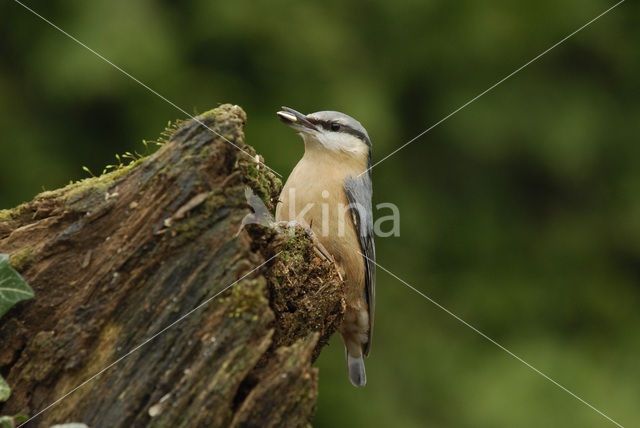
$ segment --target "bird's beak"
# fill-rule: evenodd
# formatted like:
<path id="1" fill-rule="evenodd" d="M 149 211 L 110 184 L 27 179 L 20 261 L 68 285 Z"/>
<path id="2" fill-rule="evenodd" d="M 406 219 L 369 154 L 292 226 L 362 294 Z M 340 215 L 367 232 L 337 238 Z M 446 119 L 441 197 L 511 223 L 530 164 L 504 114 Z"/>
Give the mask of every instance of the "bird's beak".
<path id="1" fill-rule="evenodd" d="M 277 114 L 281 121 L 297 131 L 309 133 L 311 131 L 317 131 L 317 127 L 313 123 L 309 121 L 305 115 L 293 109 L 283 106 L 281 111 L 277 112 Z"/>

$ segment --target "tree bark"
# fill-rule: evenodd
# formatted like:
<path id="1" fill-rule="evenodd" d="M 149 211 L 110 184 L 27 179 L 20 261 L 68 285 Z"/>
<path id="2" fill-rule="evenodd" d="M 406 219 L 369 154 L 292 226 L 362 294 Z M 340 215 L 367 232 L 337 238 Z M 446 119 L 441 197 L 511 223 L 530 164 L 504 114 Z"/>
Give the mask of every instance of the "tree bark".
<path id="1" fill-rule="evenodd" d="M 260 426 L 307 426 L 313 413 L 317 394 L 318 372 L 311 364 L 341 321 L 344 309 L 343 288 L 332 265 L 318 257 L 304 234 L 286 235 L 269 228 L 250 224 L 237 235 L 243 218 L 252 212 L 244 196 L 249 186 L 272 211 L 281 187 L 280 181 L 256 161 L 254 149 L 245 143 L 242 129 L 247 117 L 238 106 L 224 105 L 198 117 L 205 126 L 192 119 L 171 130 L 171 137 L 155 154 L 106 174 L 38 195 L 33 201 L 0 213 L 0 253 L 11 253 L 10 261 L 35 291 L 35 299 L 21 302 L 0 320 L 0 373 L 14 389 L 9 401 L 0 406 L 0 414 L 23 413 L 32 416 L 56 402 L 26 425 L 47 427 L 55 423 L 83 422 L 92 427 L 169 426 L 173 427 Z"/>

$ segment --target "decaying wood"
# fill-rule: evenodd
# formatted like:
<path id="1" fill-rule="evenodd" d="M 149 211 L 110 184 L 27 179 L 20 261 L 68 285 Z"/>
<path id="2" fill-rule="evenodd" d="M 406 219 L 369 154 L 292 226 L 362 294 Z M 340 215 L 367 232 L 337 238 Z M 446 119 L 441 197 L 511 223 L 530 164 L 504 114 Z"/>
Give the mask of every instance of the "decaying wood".
<path id="1" fill-rule="evenodd" d="M 238 106 L 224 105 L 198 117 L 207 127 L 195 121 L 183 122 L 156 154 L 116 171 L 43 194 L 12 210 L 0 211 L 0 253 L 11 253 L 10 261 L 35 291 L 36 298 L 20 303 L 0 320 L 0 372 L 13 388 L 12 397 L 0 407 L 0 414 L 22 413 L 33 415 L 161 331 L 155 338 L 27 424 L 46 427 L 61 422 L 83 422 L 92 427 L 157 426 L 161 427 L 270 426 L 305 426 L 310 419 L 316 402 L 318 374 L 311 364 L 340 322 L 344 308 L 341 284 L 332 266 L 317 256 L 302 233 L 290 236 L 252 224 L 237 234 L 244 216 L 251 213 L 243 192 L 248 185 L 272 210 L 281 183 L 254 158 L 256 152 L 244 142 L 245 113 Z M 189 312 L 233 283 L 230 288 L 195 311 Z M 206 128 L 212 129 L 252 156 L 248 156 Z M 187 313 L 191 313 L 169 329 L 162 331 Z M 252 271 L 275 255 L 269 263 Z"/>

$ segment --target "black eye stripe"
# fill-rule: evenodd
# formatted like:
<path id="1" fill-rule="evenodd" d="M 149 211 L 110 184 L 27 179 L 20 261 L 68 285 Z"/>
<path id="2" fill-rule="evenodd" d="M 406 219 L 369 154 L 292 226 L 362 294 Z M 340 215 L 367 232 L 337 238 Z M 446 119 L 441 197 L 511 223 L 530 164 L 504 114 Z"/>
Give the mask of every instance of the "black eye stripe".
<path id="1" fill-rule="evenodd" d="M 358 138 L 364 142 L 369 147 L 371 147 L 371 143 L 368 137 L 363 133 L 350 127 L 350 126 L 340 123 L 340 128 L 337 132 L 346 133 L 354 136 Z M 309 121 L 315 125 L 319 126 L 326 130 L 330 131 L 335 132 L 331 130 L 331 125 L 335 122 L 308 118 Z"/>
<path id="2" fill-rule="evenodd" d="M 339 123 L 340 127 L 339 132 L 347 133 L 353 135 L 368 143 L 368 139 L 365 134 L 359 131 L 354 129 L 347 125 Z M 309 121 L 316 125 L 321 126 L 324 130 L 332 131 L 331 126 L 337 122 L 329 121 L 325 121 L 314 119 L 309 119 Z"/>

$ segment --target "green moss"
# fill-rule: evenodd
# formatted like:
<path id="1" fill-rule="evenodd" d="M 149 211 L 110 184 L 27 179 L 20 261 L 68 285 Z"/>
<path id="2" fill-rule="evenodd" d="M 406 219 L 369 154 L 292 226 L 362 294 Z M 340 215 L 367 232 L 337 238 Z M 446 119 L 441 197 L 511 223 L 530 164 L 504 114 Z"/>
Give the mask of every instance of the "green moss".
<path id="1" fill-rule="evenodd" d="M 148 158 L 139 158 L 130 162 L 127 165 L 121 164 L 117 166 L 111 171 L 96 177 L 92 177 L 71 183 L 65 187 L 50 191 L 46 191 L 36 195 L 33 201 L 22 204 L 14 208 L 0 210 L 0 222 L 19 221 L 26 213 L 30 218 L 39 205 L 43 200 L 54 199 L 58 199 L 75 209 L 88 211 L 105 203 L 105 193 L 116 181 L 124 176 Z M 78 201 L 83 201 L 77 206 Z"/>
<path id="2" fill-rule="evenodd" d="M 179 244 L 197 237 L 201 232 L 209 227 L 218 220 L 217 212 L 228 203 L 227 198 L 218 190 L 209 193 L 206 200 L 200 205 L 194 207 L 191 211 L 187 212 L 183 218 L 173 221 L 170 227 L 172 234 L 176 238 L 174 243 Z"/>
<path id="3" fill-rule="evenodd" d="M 11 221 L 20 220 L 21 216 L 28 212 L 32 212 L 33 208 L 32 203 L 25 203 L 13 208 L 0 210 L 0 221 Z"/>
<path id="4" fill-rule="evenodd" d="M 289 261 L 289 260 L 293 262 L 294 263 L 300 263 L 304 261 L 304 257 L 302 253 L 298 252 L 293 252 L 285 250 L 281 253 L 281 258 L 284 260 Z"/>
<path id="5" fill-rule="evenodd" d="M 193 216 L 191 216 L 181 220 L 177 222 L 172 225 L 170 230 L 175 233 L 180 242 L 189 241 L 200 235 L 200 231 L 203 227 L 199 223 L 199 219 Z"/>
<path id="6" fill-rule="evenodd" d="M 36 196 L 35 200 L 42 199 L 63 198 L 67 205 L 71 205 L 88 196 L 94 195 L 104 200 L 104 196 L 106 192 L 113 183 L 124 176 L 147 158 L 141 158 L 131 162 L 127 165 L 123 165 L 109 172 L 96 177 L 87 178 L 70 184 L 65 187 L 51 191 L 44 192 Z"/>
<path id="7" fill-rule="evenodd" d="M 297 362 L 298 354 L 294 354 L 291 358 L 288 358 L 285 364 L 285 368 L 288 369 L 290 369 L 294 367 L 295 366 Z"/>
<path id="8" fill-rule="evenodd" d="M 7 209 L 3 209 L 1 210 L 0 211 L 0 221 L 10 221 L 12 218 L 12 211 Z"/>
<path id="9" fill-rule="evenodd" d="M 266 296 L 266 280 L 262 277 L 254 279 L 240 282 L 231 288 L 230 304 L 228 314 L 229 318 L 239 318 L 246 315 L 246 320 L 253 322 L 258 321 L 258 315 L 268 303 Z"/>
<path id="10" fill-rule="evenodd" d="M 295 263 L 300 263 L 304 261 L 304 258 L 309 248 L 309 239 L 303 231 L 299 230 L 294 230 L 292 235 L 286 240 L 282 247 L 282 252 L 281 256 L 283 260 L 290 260 Z M 292 232 L 289 229 L 287 233 Z"/>
<path id="11" fill-rule="evenodd" d="M 240 360 L 235 364 L 233 365 L 230 371 L 231 374 L 244 371 L 246 367 L 246 365 L 245 361 L 241 360 Z"/>
<path id="12" fill-rule="evenodd" d="M 169 121 L 167 125 L 163 131 L 162 131 L 158 140 L 153 142 L 158 146 L 161 146 L 165 144 L 170 140 L 173 135 L 182 125 L 185 121 L 181 119 L 177 119 L 173 121 Z"/>
<path id="13" fill-rule="evenodd" d="M 56 368 L 54 360 L 54 351 L 56 347 L 54 340 L 55 335 L 53 331 L 40 331 L 33 339 L 31 351 L 32 353 L 31 358 L 36 361 L 34 364 L 27 364 L 20 374 L 20 377 L 24 379 L 32 379 L 39 382 L 46 378 Z"/>
<path id="14" fill-rule="evenodd" d="M 268 170 L 265 166 L 258 163 L 247 156 L 243 156 L 243 158 L 239 160 L 238 165 L 243 173 L 246 182 L 261 199 L 270 210 L 275 209 L 274 202 L 282 187 L 282 181 Z"/>
<path id="15" fill-rule="evenodd" d="M 213 116 L 214 117 L 219 116 L 222 112 L 223 114 L 224 110 L 222 110 L 218 107 L 209 110 L 199 115 L 198 114 L 198 119 L 202 119 Z"/>
<path id="16" fill-rule="evenodd" d="M 23 380 L 27 382 L 31 381 L 32 376 L 31 375 L 31 374 L 33 370 L 33 364 L 30 362 L 28 362 L 20 374 L 20 378 Z"/>
<path id="17" fill-rule="evenodd" d="M 14 269 L 18 271 L 22 271 L 30 265 L 33 260 L 33 247 L 28 246 L 11 254 L 9 258 L 9 263 Z"/>

